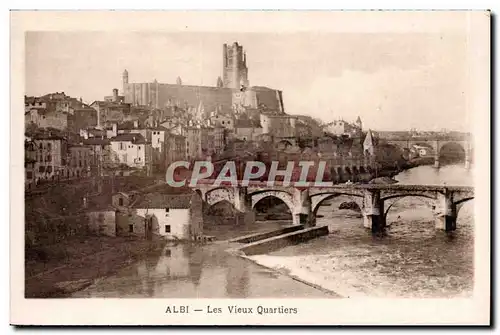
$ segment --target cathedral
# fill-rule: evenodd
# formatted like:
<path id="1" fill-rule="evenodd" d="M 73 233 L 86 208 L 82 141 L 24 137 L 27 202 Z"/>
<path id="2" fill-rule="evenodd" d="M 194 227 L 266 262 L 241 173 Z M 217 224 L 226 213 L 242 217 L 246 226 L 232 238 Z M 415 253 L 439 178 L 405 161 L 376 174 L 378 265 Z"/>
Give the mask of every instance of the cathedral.
<path id="1" fill-rule="evenodd" d="M 224 113 L 234 113 L 244 109 L 264 109 L 276 113 L 284 113 L 283 99 L 281 91 L 259 86 L 249 86 L 246 51 L 236 41 L 232 45 L 224 44 L 222 56 L 222 77 L 217 78 L 215 86 L 201 86 L 183 85 L 180 77 L 178 77 L 175 84 L 160 83 L 156 81 L 145 83 L 130 83 L 128 70 L 123 71 L 123 93 L 125 102 L 137 106 L 147 106 L 160 109 L 167 107 L 175 106 L 186 109 L 202 107 L 208 114 L 216 111 Z"/>

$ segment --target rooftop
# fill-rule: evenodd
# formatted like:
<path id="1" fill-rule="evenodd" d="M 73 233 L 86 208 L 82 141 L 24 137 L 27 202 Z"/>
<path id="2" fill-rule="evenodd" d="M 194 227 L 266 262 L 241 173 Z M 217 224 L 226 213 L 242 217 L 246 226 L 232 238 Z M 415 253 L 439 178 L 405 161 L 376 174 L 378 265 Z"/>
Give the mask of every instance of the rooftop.
<path id="1" fill-rule="evenodd" d="M 147 193 L 149 194 L 140 195 L 139 198 L 133 205 L 134 208 L 159 208 L 182 209 L 189 209 L 191 206 L 191 194 L 182 194 L 174 195 L 155 193 Z"/>
<path id="2" fill-rule="evenodd" d="M 137 133 L 125 133 L 121 134 L 118 134 L 117 136 L 110 139 L 110 142 L 131 142 L 135 144 L 143 144 L 147 143 L 145 139 L 141 134 Z"/>
<path id="3" fill-rule="evenodd" d="M 82 143 L 85 145 L 105 145 L 110 144 L 110 140 L 105 138 L 99 138 L 93 137 L 95 138 L 91 138 L 83 140 Z"/>

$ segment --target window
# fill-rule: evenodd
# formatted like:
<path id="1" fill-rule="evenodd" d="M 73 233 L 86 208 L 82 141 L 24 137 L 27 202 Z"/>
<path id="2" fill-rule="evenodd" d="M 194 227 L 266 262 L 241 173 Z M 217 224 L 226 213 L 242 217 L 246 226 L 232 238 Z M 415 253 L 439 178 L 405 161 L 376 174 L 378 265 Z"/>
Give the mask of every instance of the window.
<path id="1" fill-rule="evenodd" d="M 45 172 L 45 167 L 44 166 L 40 166 L 39 168 L 39 172 L 41 172 L 41 173 Z"/>
<path id="2" fill-rule="evenodd" d="M 165 225 L 165 233 L 170 233 L 171 231 L 171 226 L 169 225 Z"/>
<path id="3" fill-rule="evenodd" d="M 133 224 L 129 224 L 129 233 L 133 233 Z"/>
<path id="4" fill-rule="evenodd" d="M 228 126 L 230 123 L 230 121 L 227 121 Z"/>
<path id="5" fill-rule="evenodd" d="M 48 173 L 52 173 L 52 166 L 48 166 L 47 169 L 47 171 Z"/>
<path id="6" fill-rule="evenodd" d="M 52 149 L 51 143 L 48 143 L 47 145 L 47 149 L 50 150 Z"/>
<path id="7" fill-rule="evenodd" d="M 47 162 L 51 162 L 52 161 L 51 156 L 52 155 L 47 155 L 47 159 L 46 160 Z"/>
<path id="8" fill-rule="evenodd" d="M 225 124 L 224 120 L 223 122 L 222 120 L 222 124 Z"/>
<path id="9" fill-rule="evenodd" d="M 141 146 L 138 146 L 138 150 L 141 150 Z"/>
<path id="10" fill-rule="evenodd" d="M 165 252 L 165 256 L 167 257 L 171 257 L 171 249 L 166 249 Z"/>
<path id="11" fill-rule="evenodd" d="M 165 208 L 165 212 L 168 213 L 169 213 L 169 208 Z"/>
<path id="12" fill-rule="evenodd" d="M 28 179 L 32 179 L 33 175 L 32 171 L 27 171 L 26 178 Z"/>
<path id="13" fill-rule="evenodd" d="M 123 198 L 119 198 L 118 202 L 119 204 L 119 206 L 123 206 Z"/>
<path id="14" fill-rule="evenodd" d="M 79 161 L 79 167 L 82 167 L 82 161 Z"/>

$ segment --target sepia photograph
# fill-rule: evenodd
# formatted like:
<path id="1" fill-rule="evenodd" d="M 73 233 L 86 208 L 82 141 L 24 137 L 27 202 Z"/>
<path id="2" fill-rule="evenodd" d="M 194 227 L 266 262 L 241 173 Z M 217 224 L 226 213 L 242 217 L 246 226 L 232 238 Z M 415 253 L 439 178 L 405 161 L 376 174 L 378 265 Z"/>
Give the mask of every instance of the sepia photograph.
<path id="1" fill-rule="evenodd" d="M 489 186 L 489 91 L 490 13 L 486 11 L 426 12 L 124 12 L 101 12 L 79 12 L 11 12 L 12 48 L 18 59 L 12 63 L 12 119 L 12 151 L 18 166 L 15 179 L 24 184 L 11 199 L 22 202 L 11 219 L 11 247 L 17 288 L 12 309 L 79 306 L 86 316 L 70 318 L 63 312 L 45 319 L 18 313 L 17 322 L 60 324 L 106 322 L 104 300 L 135 312 L 147 313 L 146 302 L 155 301 L 154 321 L 109 317 L 109 324 L 150 323 L 176 324 L 194 317 L 202 324 L 329 324 L 327 307 L 341 319 L 329 319 L 336 324 L 378 323 L 372 309 L 379 304 L 380 323 L 404 323 L 409 317 L 444 309 L 442 323 L 489 324 L 490 221 Z M 439 323 L 439 318 L 424 316 L 417 323 Z M 232 29 L 244 17 L 248 19 L 243 27 Z M 459 317 L 475 306 L 468 320 Z M 349 318 L 360 304 L 364 312 Z M 139 27 L 150 18 L 151 25 Z"/>

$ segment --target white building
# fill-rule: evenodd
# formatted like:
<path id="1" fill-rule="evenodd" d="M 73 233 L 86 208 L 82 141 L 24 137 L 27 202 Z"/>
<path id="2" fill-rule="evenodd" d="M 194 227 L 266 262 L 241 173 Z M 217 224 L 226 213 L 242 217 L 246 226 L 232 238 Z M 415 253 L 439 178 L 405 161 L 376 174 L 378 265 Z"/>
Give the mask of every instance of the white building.
<path id="1" fill-rule="evenodd" d="M 154 226 L 159 228 L 156 234 L 170 240 L 189 240 L 198 236 L 202 236 L 203 231 L 202 204 L 201 199 L 197 194 L 169 195 L 155 193 L 144 195 L 141 200 L 131 206 L 135 209 L 135 214 L 140 217 L 153 219 Z"/>
<path id="2" fill-rule="evenodd" d="M 151 144 L 147 142 L 141 134 L 133 133 L 127 133 L 125 134 L 120 134 L 110 139 L 112 158 L 117 164 L 125 164 L 128 166 L 135 168 L 141 168 L 148 167 L 151 162 Z"/>

